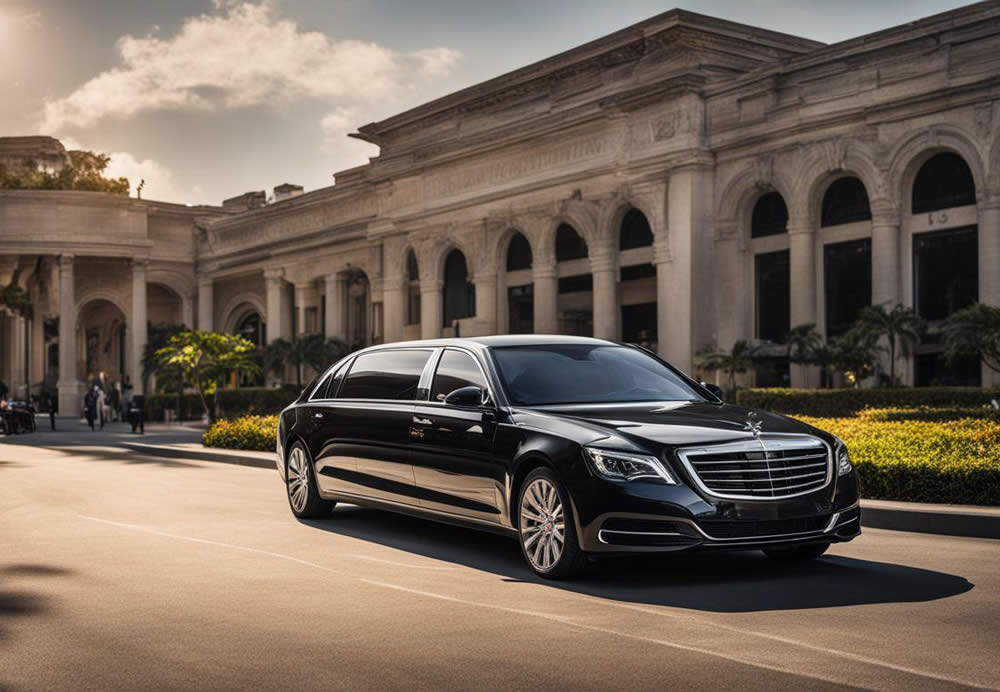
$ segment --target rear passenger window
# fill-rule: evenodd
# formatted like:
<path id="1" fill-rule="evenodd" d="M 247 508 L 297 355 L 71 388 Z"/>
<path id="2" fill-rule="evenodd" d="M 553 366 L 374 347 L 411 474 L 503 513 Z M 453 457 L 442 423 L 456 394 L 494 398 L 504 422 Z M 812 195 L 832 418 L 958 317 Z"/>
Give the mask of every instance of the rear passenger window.
<path id="1" fill-rule="evenodd" d="M 431 352 L 424 350 L 390 350 L 368 353 L 357 357 L 341 388 L 338 398 L 345 399 L 355 398 L 369 399 L 414 400 L 420 376 Z"/>
<path id="2" fill-rule="evenodd" d="M 487 390 L 487 384 L 478 365 L 472 356 L 464 352 L 455 350 L 446 350 L 439 361 L 435 375 L 431 393 L 431 401 L 443 401 L 450 392 L 463 387 L 474 385 Z"/>
<path id="3" fill-rule="evenodd" d="M 338 390 L 342 382 L 347 371 L 346 365 L 342 365 L 320 386 L 320 390 L 314 395 L 313 399 L 331 399 L 336 398 Z"/>

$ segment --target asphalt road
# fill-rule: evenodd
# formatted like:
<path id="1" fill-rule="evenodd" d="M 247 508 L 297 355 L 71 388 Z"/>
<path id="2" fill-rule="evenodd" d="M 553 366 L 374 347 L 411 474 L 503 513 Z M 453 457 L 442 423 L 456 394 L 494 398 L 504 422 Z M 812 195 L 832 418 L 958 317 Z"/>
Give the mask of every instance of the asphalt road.
<path id="1" fill-rule="evenodd" d="M 586 580 L 572 583 L 542 583 L 523 566 L 517 545 L 508 539 L 376 511 L 342 507 L 328 520 L 303 523 L 292 518 L 276 471 L 140 456 L 115 447 L 123 435 L 88 433 L 41 434 L 0 440 L 0 690 L 219 689 L 765 689 L 857 687 L 905 690 L 1000 686 L 1000 542 L 873 530 L 809 566 L 780 566 L 753 552 L 619 561 L 599 565 Z"/>

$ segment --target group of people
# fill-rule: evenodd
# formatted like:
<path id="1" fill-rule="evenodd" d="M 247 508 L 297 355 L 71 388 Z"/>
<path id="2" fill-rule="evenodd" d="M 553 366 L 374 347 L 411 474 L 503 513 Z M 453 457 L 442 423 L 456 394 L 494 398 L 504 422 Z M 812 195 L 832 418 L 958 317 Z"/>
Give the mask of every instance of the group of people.
<path id="1" fill-rule="evenodd" d="M 144 396 L 135 395 L 127 374 L 122 382 L 117 381 L 108 385 L 102 376 L 93 379 L 83 398 L 83 413 L 93 432 L 97 424 L 103 430 L 105 423 L 115 421 L 127 421 L 131 423 L 133 432 L 138 431 L 144 433 Z"/>

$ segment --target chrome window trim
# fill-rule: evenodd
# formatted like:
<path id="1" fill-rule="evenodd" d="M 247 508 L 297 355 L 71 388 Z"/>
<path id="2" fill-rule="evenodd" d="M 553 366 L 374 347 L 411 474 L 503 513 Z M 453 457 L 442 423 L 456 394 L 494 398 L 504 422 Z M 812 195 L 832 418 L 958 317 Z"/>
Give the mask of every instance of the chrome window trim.
<path id="1" fill-rule="evenodd" d="M 443 401 L 436 401 L 430 398 L 433 388 L 433 383 L 436 376 L 436 371 L 445 352 L 449 350 L 453 350 L 467 355 L 471 358 L 478 368 L 487 386 L 485 392 L 488 397 L 496 404 L 492 394 L 493 387 L 490 379 L 485 371 L 482 364 L 473 351 L 462 347 L 449 345 L 439 348 L 440 352 L 436 357 L 428 379 L 427 388 L 427 399 L 419 403 L 424 404 L 428 404 L 445 405 Z"/>
<path id="2" fill-rule="evenodd" d="M 766 502 L 778 501 L 813 493 L 829 487 L 834 478 L 833 452 L 829 444 L 820 438 L 812 435 L 793 433 L 766 433 L 750 439 L 714 444 L 692 446 L 677 449 L 676 454 L 688 476 L 699 491 L 712 498 L 731 500 L 746 500 Z M 782 448 L 782 442 L 790 442 L 786 447 L 792 447 L 804 443 L 819 443 L 826 451 L 826 475 L 823 484 L 803 491 L 775 496 L 751 495 L 735 493 L 722 493 L 708 488 L 702 480 L 689 458 L 693 454 L 725 453 L 755 451 L 774 451 Z M 776 446 L 767 447 L 768 442 Z"/>

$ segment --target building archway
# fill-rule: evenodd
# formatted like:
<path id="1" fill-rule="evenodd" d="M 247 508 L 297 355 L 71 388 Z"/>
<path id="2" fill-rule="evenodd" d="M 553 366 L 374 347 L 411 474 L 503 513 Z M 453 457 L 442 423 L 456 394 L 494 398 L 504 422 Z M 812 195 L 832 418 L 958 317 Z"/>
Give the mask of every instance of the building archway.
<path id="1" fill-rule="evenodd" d="M 464 253 L 456 248 L 452 248 L 445 258 L 443 273 L 444 277 L 443 288 L 443 327 L 454 327 L 456 321 L 465 318 L 473 316 L 475 312 L 475 285 L 468 280 L 469 274 Z"/>
<path id="2" fill-rule="evenodd" d="M 506 287 L 507 334 L 534 333 L 534 286 L 531 271 L 533 264 L 533 254 L 530 242 L 526 236 L 519 231 L 514 231 L 508 242 L 505 262 L 506 274 L 504 286 Z"/>
<path id="3" fill-rule="evenodd" d="M 653 263 L 652 248 L 654 241 L 654 235 L 646 215 L 640 209 L 629 206 L 622 215 L 617 231 L 619 251 L 619 292 L 621 337 L 625 342 L 638 343 L 654 351 L 658 347 L 657 328 L 657 300 L 656 269 Z"/>
<path id="4" fill-rule="evenodd" d="M 582 336 L 593 336 L 593 277 L 589 261 L 589 251 L 586 240 L 574 227 L 567 223 L 560 223 L 555 230 L 555 252 L 558 296 L 557 302 L 559 333 Z"/>
<path id="5" fill-rule="evenodd" d="M 762 345 L 762 358 L 756 369 L 755 385 L 760 386 L 788 386 L 790 382 L 790 364 L 782 346 L 790 329 L 791 303 L 791 273 L 789 236 L 787 232 L 788 209 L 781 192 L 769 191 L 760 195 L 751 208 L 749 230 L 752 286 L 751 290 L 754 339 Z"/>
<path id="6" fill-rule="evenodd" d="M 131 365 L 128 353 L 128 330 L 125 313 L 119 305 L 105 297 L 95 297 L 82 302 L 78 311 L 76 335 L 77 341 L 77 373 L 82 375 L 88 388 L 99 380 L 106 391 L 114 382 L 123 380 Z M 140 327 L 145 330 L 146 325 Z"/>

